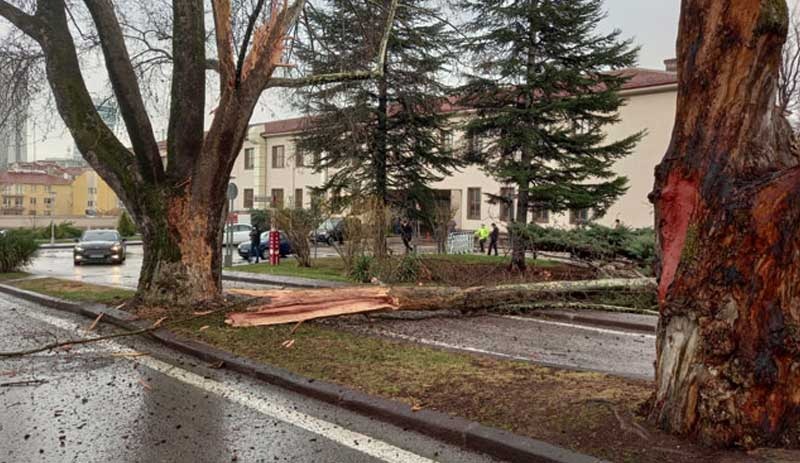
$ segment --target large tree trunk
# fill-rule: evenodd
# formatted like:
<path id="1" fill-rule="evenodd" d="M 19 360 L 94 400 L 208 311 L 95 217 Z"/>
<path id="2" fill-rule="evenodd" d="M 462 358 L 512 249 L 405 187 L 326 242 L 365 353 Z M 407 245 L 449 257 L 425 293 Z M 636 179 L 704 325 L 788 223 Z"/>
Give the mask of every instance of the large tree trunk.
<path id="1" fill-rule="evenodd" d="M 785 120 L 774 110 L 777 73 L 789 15 L 784 0 L 683 0 L 678 49 L 679 69 L 678 108 L 671 146 L 657 172 L 654 199 L 660 252 L 659 291 L 661 318 L 658 329 L 655 397 L 650 417 L 663 428 L 714 445 L 797 445 L 800 432 L 800 200 L 800 171 L 790 130 Z"/>

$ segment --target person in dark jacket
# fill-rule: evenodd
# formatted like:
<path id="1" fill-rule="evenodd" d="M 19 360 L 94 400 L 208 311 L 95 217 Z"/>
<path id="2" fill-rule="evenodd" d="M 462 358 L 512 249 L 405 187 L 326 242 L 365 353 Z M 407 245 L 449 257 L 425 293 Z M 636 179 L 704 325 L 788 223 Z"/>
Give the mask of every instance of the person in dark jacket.
<path id="1" fill-rule="evenodd" d="M 495 255 L 497 257 L 498 253 L 499 228 L 492 222 L 492 229 L 489 236 L 490 243 L 488 249 L 488 255 L 492 255 L 492 249 L 494 249 Z"/>
<path id="2" fill-rule="evenodd" d="M 250 237 L 251 241 L 250 254 L 250 261 L 251 263 L 255 257 L 255 263 L 259 263 L 260 259 L 260 238 L 261 232 L 257 226 L 253 226 L 251 230 Z"/>
<path id="3" fill-rule="evenodd" d="M 401 227 L 401 235 L 403 243 L 405 248 L 406 255 L 414 250 L 410 244 L 413 237 L 413 229 L 411 223 L 407 220 L 403 220 Z"/>

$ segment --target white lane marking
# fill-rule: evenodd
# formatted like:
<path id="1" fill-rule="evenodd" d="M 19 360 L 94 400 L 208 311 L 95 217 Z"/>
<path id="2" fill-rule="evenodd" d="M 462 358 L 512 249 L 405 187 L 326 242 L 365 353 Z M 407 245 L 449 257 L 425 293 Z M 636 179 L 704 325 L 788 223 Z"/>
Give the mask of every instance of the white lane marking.
<path id="1" fill-rule="evenodd" d="M 460 345 L 451 344 L 439 341 L 396 333 L 384 330 L 379 330 L 378 334 L 393 338 L 410 341 L 423 344 L 450 349 L 470 352 L 488 355 L 509 359 L 533 362 L 539 361 L 538 359 L 514 355 L 497 352 Z"/>
<path id="2" fill-rule="evenodd" d="M 349 430 L 330 422 L 272 403 L 267 400 L 255 397 L 238 389 L 150 357 L 125 358 L 133 363 L 138 363 L 179 381 L 217 395 L 276 419 L 321 436 L 338 444 L 363 453 L 386 462 L 397 463 L 434 463 L 431 460 L 374 438 Z M 78 327 L 71 322 L 44 314 L 27 311 L 23 315 L 74 333 Z M 108 352 L 129 352 L 130 349 L 114 341 L 106 340 L 95 343 Z M 85 344 L 81 349 L 92 352 L 99 350 Z"/>
<path id="3" fill-rule="evenodd" d="M 534 318 L 505 315 L 499 317 L 502 318 L 544 324 L 565 327 L 573 328 L 607 334 L 641 337 L 652 339 L 656 339 L 656 335 L 641 333 L 621 331 L 587 326 L 578 324 L 572 324 L 563 322 L 559 322 Z"/>

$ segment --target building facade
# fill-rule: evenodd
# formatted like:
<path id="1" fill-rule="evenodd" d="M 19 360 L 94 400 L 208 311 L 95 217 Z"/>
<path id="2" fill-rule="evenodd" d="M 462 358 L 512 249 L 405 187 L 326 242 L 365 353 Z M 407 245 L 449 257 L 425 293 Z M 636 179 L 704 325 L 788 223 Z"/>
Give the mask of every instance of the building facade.
<path id="1" fill-rule="evenodd" d="M 620 122 L 607 129 L 608 141 L 618 140 L 640 131 L 645 131 L 645 135 L 632 154 L 616 163 L 615 171 L 629 179 L 629 189 L 610 209 L 604 216 L 595 218 L 593 211 L 585 210 L 561 212 L 535 211 L 530 220 L 545 226 L 567 227 L 590 220 L 610 226 L 618 221 L 633 228 L 653 226 L 653 209 L 647 198 L 653 186 L 655 166 L 659 163 L 668 146 L 674 122 L 677 93 L 677 79 L 674 70 L 629 69 L 630 79 L 621 92 L 627 103 L 620 109 Z M 249 137 L 234 169 L 237 185 L 246 192 L 252 187 L 252 196 L 248 193 L 234 204 L 237 211 L 268 208 L 276 204 L 298 207 L 310 205 L 311 188 L 320 186 L 326 181 L 328 172 L 313 169 L 314 160 L 297 154 L 295 139 L 303 130 L 308 121 L 303 118 L 293 118 L 251 126 Z M 499 225 L 508 220 L 513 209 L 490 201 L 487 194 L 501 194 L 514 197 L 513 186 L 500 184 L 476 165 L 471 165 L 432 185 L 439 198 L 448 198 L 458 228 L 468 230 L 477 229 L 480 225 L 495 222 Z M 470 111 L 456 108 L 444 108 L 457 130 L 453 138 L 454 148 L 464 147 L 467 142 L 458 127 L 471 115 Z M 254 136 L 260 127 L 260 137 Z"/>
<path id="2" fill-rule="evenodd" d="M 42 163 L 15 163 L 10 170 L 0 171 L 0 215 L 44 216 L 118 215 L 122 207 L 115 193 L 93 170 L 84 168 L 62 167 L 53 161 Z"/>

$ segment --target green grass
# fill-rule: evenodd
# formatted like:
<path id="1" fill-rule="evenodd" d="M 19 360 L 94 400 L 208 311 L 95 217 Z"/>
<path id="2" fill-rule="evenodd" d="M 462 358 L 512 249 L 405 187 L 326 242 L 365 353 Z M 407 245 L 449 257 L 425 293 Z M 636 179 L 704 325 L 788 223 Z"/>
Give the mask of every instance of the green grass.
<path id="1" fill-rule="evenodd" d="M 133 297 L 136 291 L 131 290 L 51 278 L 42 278 L 40 279 L 24 280 L 11 283 L 15 287 L 26 290 L 40 293 L 55 297 L 77 302 L 89 302 L 115 306 Z"/>
<path id="2" fill-rule="evenodd" d="M 483 254 L 462 254 L 458 255 L 423 255 L 423 259 L 432 259 L 449 261 L 454 263 L 475 264 L 504 264 L 510 262 L 510 256 L 491 256 Z M 560 264 L 558 262 L 549 260 L 526 258 L 527 265 L 542 267 L 552 267 Z"/>
<path id="3" fill-rule="evenodd" d="M 342 259 L 338 257 L 329 257 L 314 259 L 311 268 L 298 267 L 296 259 L 290 257 L 282 260 L 279 266 L 272 266 L 267 263 L 228 267 L 229 270 L 271 275 L 290 276 L 338 282 L 353 282 L 346 276 Z M 500 264 L 509 262 L 509 257 L 471 254 L 463 255 L 421 255 L 421 258 L 467 264 Z M 527 259 L 529 265 L 541 267 L 552 267 L 560 264 L 553 261 L 538 259 Z"/>
<path id="4" fill-rule="evenodd" d="M 588 399 L 606 400 L 623 409 L 632 410 L 649 396 L 651 387 L 648 382 L 623 379 L 597 373 L 559 370 L 523 362 L 504 360 L 442 350 L 360 334 L 316 323 L 304 323 L 292 334 L 292 326 L 233 328 L 225 324 L 221 313 L 173 328 L 177 333 L 254 360 L 274 365 L 307 377 L 334 383 L 422 408 L 437 410 L 578 450 L 595 450 L 579 438 L 603 432 L 618 425 L 611 411 L 585 405 Z M 602 449 L 599 456 L 615 460 L 619 450 Z M 643 444 L 630 437 L 624 444 L 636 447 Z M 281 346 L 287 340 L 295 341 L 289 349 Z"/>
<path id="5" fill-rule="evenodd" d="M 29 274 L 25 272 L 11 272 L 7 273 L 0 273 L 0 281 L 5 281 L 23 278 L 29 276 Z"/>
<path id="6" fill-rule="evenodd" d="M 313 261 L 311 268 L 305 268 L 297 265 L 297 260 L 291 257 L 286 259 L 282 259 L 278 266 L 272 266 L 267 263 L 228 267 L 229 270 L 271 275 L 290 276 L 322 280 L 342 282 L 347 282 L 351 280 L 345 275 L 343 260 L 338 257 L 320 258 Z"/>

